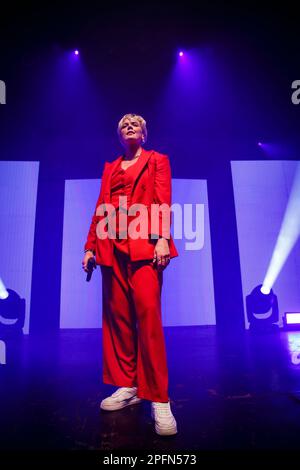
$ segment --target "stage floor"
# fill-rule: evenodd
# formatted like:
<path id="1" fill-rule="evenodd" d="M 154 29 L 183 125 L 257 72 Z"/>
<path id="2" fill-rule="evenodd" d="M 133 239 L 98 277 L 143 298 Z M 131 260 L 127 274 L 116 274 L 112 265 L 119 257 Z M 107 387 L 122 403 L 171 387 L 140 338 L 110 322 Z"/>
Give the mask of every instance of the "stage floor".
<path id="1" fill-rule="evenodd" d="M 150 401 L 115 412 L 100 411 L 99 402 L 113 391 L 114 387 L 102 384 L 101 367 L 101 330 L 66 330 L 51 338 L 25 337 L 19 342 L 8 343 L 8 365 L 0 367 L 0 404 L 1 426 L 0 449 L 16 450 L 93 449 L 107 450 L 124 449 L 139 449 L 164 452 L 228 449 L 299 449 L 300 421 L 300 364 L 292 363 L 297 361 L 297 347 L 300 352 L 300 332 L 280 332 L 256 335 L 245 331 L 236 335 L 217 332 L 214 327 L 195 327 L 165 328 L 169 368 L 170 395 L 174 414 L 178 424 L 178 435 L 166 439 L 155 434 L 150 415 Z"/>

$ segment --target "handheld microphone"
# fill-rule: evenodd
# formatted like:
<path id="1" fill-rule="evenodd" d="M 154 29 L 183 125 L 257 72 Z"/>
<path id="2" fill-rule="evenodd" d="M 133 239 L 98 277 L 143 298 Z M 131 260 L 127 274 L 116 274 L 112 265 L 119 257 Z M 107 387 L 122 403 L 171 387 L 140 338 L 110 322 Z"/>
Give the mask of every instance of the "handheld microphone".
<path id="1" fill-rule="evenodd" d="M 92 276 L 93 270 L 96 269 L 96 264 L 95 259 L 94 257 L 90 257 L 87 264 L 88 273 L 87 274 L 86 281 L 89 282 Z"/>

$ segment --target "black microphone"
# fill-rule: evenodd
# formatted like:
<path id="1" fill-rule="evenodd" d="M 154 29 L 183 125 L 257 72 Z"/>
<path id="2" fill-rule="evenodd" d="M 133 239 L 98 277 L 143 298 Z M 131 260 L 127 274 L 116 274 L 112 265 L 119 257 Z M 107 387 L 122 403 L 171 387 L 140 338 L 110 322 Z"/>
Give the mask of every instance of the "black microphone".
<path id="1" fill-rule="evenodd" d="M 93 270 L 96 269 L 96 264 L 95 259 L 94 257 L 90 257 L 87 264 L 88 273 L 87 274 L 86 281 L 89 282 L 92 276 Z"/>

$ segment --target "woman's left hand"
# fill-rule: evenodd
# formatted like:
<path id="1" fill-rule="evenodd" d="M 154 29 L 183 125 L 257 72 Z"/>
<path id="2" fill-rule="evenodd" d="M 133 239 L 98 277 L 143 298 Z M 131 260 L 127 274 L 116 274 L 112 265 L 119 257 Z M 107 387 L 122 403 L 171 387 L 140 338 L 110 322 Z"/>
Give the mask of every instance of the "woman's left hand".
<path id="1" fill-rule="evenodd" d="M 170 254 L 169 245 L 167 239 L 163 238 L 160 238 L 157 242 L 154 249 L 154 254 L 153 263 L 157 262 L 157 269 L 162 270 L 166 268 L 170 261 Z"/>

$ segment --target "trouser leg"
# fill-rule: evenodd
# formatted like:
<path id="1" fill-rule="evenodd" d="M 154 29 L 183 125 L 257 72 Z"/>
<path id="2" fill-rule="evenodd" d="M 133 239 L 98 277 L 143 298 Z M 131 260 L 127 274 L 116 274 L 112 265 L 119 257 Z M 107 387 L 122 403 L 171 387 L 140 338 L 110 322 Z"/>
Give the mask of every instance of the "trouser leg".
<path id="1" fill-rule="evenodd" d="M 138 329 L 138 346 L 137 375 L 138 397 L 153 401 L 166 402 L 169 400 L 168 393 L 168 374 L 164 335 L 163 330 L 161 314 L 161 293 L 163 278 L 163 273 L 158 271 L 153 265 L 151 261 L 129 263 L 129 282 L 134 303 Z"/>
<path id="2" fill-rule="evenodd" d="M 136 386 L 137 382 L 136 372 L 137 368 L 137 343 L 136 320 L 129 290 L 127 268 L 128 260 L 128 256 L 118 252 L 115 248 L 112 267 L 101 266 L 102 278 L 102 321 L 103 367 L 103 379 L 104 383 L 111 384 L 122 387 L 129 387 Z"/>

